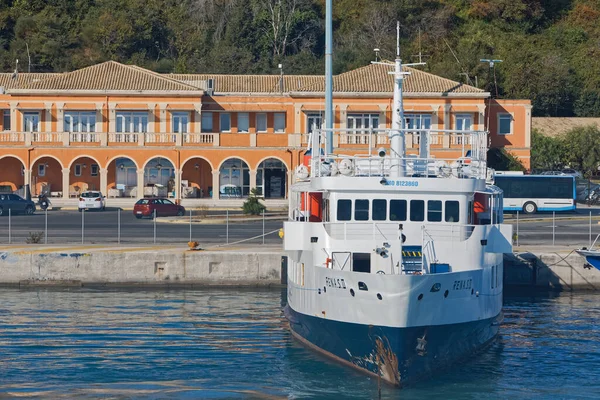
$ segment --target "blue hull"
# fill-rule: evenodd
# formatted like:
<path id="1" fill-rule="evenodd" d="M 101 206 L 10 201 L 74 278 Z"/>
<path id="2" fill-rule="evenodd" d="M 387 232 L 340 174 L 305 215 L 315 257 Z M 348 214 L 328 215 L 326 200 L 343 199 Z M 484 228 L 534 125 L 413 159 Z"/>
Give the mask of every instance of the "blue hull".
<path id="1" fill-rule="evenodd" d="M 290 323 L 290 327 L 295 336 L 307 345 L 345 364 L 359 369 L 371 375 L 377 376 L 394 385 L 403 386 L 428 377 L 436 370 L 446 367 L 456 361 L 468 356 L 488 343 L 496 336 L 501 315 L 489 319 L 459 324 L 409 328 L 397 328 L 378 326 L 372 326 L 334 321 L 302 314 L 295 311 L 288 304 L 284 312 Z"/>

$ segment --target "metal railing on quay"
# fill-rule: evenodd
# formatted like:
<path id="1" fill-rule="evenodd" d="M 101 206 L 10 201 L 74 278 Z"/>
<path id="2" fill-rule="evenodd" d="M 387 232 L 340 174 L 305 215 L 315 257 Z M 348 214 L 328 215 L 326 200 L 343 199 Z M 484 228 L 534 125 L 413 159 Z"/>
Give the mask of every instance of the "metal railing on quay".
<path id="1" fill-rule="evenodd" d="M 187 247 L 189 243 L 197 243 L 202 247 L 226 246 L 236 244 L 265 245 L 281 245 L 282 241 L 278 234 L 283 225 L 282 219 L 271 220 L 266 212 L 249 219 L 242 219 L 226 211 L 214 223 L 204 220 L 198 220 L 196 214 L 190 209 L 186 215 L 166 221 L 154 212 L 145 219 L 138 219 L 129 211 L 120 210 L 90 211 L 83 209 L 79 213 L 70 211 L 38 211 L 31 215 L 18 214 L 9 209 L 0 214 L 0 232 L 6 232 L 0 238 L 0 244 L 16 245 L 41 244 L 54 245 L 58 244 L 103 245 L 153 245 L 180 244 Z"/>

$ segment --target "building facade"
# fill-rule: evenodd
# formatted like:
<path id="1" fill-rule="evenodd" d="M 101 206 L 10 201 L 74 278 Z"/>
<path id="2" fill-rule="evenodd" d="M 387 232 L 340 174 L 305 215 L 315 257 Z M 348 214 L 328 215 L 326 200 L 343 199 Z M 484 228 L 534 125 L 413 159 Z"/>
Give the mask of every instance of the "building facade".
<path id="1" fill-rule="evenodd" d="M 52 74 L 0 74 L 0 190 L 15 190 L 28 183 L 34 196 L 45 192 L 54 197 L 75 198 L 84 190 L 100 190 L 110 197 L 168 196 L 177 199 L 210 199 L 214 202 L 245 197 L 256 187 L 266 200 L 285 198 L 294 168 L 301 163 L 309 134 L 323 123 L 324 105 L 324 76 L 160 74 L 138 67 L 110 61 L 68 73 Z M 455 129 L 490 129 L 490 146 L 506 148 L 529 166 L 531 106 L 529 100 L 491 100 L 488 92 L 414 69 L 408 69 L 411 73 L 404 83 L 405 115 L 408 128 Z M 388 73 L 393 67 L 370 65 L 334 77 L 334 127 L 343 130 L 334 136 L 334 151 L 344 154 L 367 153 L 370 147 L 389 146 L 386 134 L 377 131 L 391 126 L 393 79 Z M 441 134 L 431 140 L 432 153 L 440 159 L 454 159 L 464 156 L 466 143 Z M 418 138 L 407 134 L 406 143 L 409 154 L 418 152 Z"/>

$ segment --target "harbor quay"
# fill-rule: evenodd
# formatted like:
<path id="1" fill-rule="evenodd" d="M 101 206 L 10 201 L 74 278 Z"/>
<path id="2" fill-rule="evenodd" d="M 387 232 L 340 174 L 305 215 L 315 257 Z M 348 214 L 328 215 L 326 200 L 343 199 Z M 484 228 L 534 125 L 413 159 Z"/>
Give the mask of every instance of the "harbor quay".
<path id="1" fill-rule="evenodd" d="M 285 284 L 287 259 L 279 245 L 257 246 L 243 244 L 192 250 L 181 245 L 139 246 L 75 245 L 33 246 L 0 246 L 0 285 L 23 288 L 41 286 L 72 287 L 84 287 L 190 288 L 212 286 L 278 287 Z M 515 248 L 514 253 L 504 255 L 504 286 L 509 289 L 513 288 L 568 291 L 575 290 L 600 290 L 600 270 L 587 265 L 585 259 L 568 246 L 530 246 Z"/>

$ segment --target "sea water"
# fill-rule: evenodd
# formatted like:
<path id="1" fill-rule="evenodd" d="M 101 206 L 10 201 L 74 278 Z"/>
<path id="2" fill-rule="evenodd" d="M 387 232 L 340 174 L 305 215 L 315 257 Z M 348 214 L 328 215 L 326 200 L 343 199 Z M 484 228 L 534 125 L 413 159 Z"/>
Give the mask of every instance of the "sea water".
<path id="1" fill-rule="evenodd" d="M 30 290 L 0 289 L 0 397 L 59 398 L 197 398 L 220 399 L 230 398 L 401 399 L 599 399 L 600 392 L 600 293 L 505 295 L 504 321 L 498 338 L 491 346 L 448 371 L 441 371 L 430 379 L 399 391 L 320 356 L 296 342 L 289 333 L 282 309 L 285 304 L 285 290 L 248 290 L 232 289 L 145 291 L 73 289 L 69 290 Z"/>

